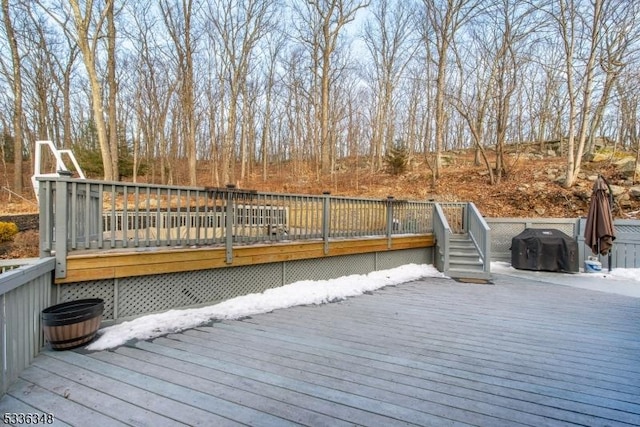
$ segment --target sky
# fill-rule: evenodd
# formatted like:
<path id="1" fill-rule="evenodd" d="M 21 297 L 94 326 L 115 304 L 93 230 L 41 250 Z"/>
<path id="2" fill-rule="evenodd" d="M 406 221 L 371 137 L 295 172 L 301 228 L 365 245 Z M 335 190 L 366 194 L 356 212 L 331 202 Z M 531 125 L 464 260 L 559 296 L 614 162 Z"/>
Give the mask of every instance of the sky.
<path id="1" fill-rule="evenodd" d="M 422 264 L 408 264 L 396 268 L 372 272 L 364 275 L 351 275 L 329 280 L 313 281 L 301 281 L 259 293 L 236 297 L 214 305 L 194 309 L 172 310 L 157 314 L 148 315 L 101 329 L 96 340 L 87 346 L 88 350 L 104 350 L 120 346 L 131 340 L 143 340 L 152 339 L 170 333 L 174 333 L 206 324 L 213 320 L 231 320 L 299 305 L 318 305 L 339 301 L 388 286 L 395 285 L 427 277 L 446 277 L 432 265 Z M 640 269 L 615 269 L 611 272 L 566 274 L 561 273 L 515 270 L 509 263 L 495 262 L 491 264 L 491 272 L 525 277 L 531 279 L 594 290 L 621 294 L 640 298 Z"/>

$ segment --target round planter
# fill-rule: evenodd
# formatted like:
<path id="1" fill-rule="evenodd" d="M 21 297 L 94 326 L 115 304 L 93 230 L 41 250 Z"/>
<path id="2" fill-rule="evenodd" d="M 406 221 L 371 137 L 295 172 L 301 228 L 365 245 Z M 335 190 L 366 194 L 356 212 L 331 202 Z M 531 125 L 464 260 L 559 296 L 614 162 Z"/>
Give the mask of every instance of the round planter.
<path id="1" fill-rule="evenodd" d="M 104 300 L 96 298 L 94 299 L 85 299 L 67 302 L 48 307 L 41 312 L 41 316 L 45 338 L 54 350 L 65 350 L 75 348 L 83 345 L 91 341 L 95 336 L 101 324 L 104 307 Z"/>

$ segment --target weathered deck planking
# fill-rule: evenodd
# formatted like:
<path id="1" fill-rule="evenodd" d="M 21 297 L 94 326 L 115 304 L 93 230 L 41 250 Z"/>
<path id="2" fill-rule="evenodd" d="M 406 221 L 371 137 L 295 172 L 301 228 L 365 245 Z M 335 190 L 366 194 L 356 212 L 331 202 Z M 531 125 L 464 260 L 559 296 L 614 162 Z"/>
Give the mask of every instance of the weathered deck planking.
<path id="1" fill-rule="evenodd" d="M 155 426 L 191 425 L 328 426 L 353 425 L 391 425 L 562 426 L 566 425 L 615 426 L 640 425 L 640 299 L 494 275 L 494 285 L 467 284 L 432 278 L 391 287 L 334 304 L 296 307 L 235 321 L 224 321 L 145 342 L 133 342 L 109 352 L 43 352 L 0 401 L 1 412 L 54 412 L 58 425 L 144 425 Z"/>

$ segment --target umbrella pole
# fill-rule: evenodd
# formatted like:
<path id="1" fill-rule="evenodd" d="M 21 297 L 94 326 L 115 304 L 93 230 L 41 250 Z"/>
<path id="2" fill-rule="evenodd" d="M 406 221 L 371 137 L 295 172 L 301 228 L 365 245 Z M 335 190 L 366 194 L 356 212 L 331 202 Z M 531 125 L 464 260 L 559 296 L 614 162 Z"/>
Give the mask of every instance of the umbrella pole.
<path id="1" fill-rule="evenodd" d="M 611 217 L 613 218 L 613 211 L 612 213 L 613 205 L 613 193 L 610 185 L 608 181 L 600 174 L 598 175 L 602 177 L 602 178 L 607 186 L 608 190 L 609 205 L 609 209 Z M 612 256 L 611 249 L 609 249 L 608 254 L 608 272 L 612 272 Z"/>

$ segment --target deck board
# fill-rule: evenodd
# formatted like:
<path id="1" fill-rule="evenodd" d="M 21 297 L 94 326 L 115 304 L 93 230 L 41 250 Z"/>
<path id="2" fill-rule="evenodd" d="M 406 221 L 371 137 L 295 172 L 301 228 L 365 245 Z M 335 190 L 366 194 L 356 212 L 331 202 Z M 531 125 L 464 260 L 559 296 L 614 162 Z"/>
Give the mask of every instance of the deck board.
<path id="1" fill-rule="evenodd" d="M 493 285 L 466 284 L 447 279 L 430 278 L 387 288 L 329 305 L 296 307 L 234 321 L 223 321 L 149 341 L 133 342 L 112 351 L 44 351 L 0 400 L 1 412 L 53 412 L 59 425 L 155 425 L 302 425 L 325 426 L 358 425 L 394 425 L 561 426 L 565 425 L 618 426 L 640 425 L 640 299 L 496 275 Z"/>
<path id="2" fill-rule="evenodd" d="M 284 386 L 274 385 L 264 381 L 260 377 L 254 379 L 244 375 L 240 368 L 230 364 L 220 370 L 220 365 L 208 358 L 181 352 L 175 352 L 168 348 L 149 344 L 140 346 L 144 348 L 121 347 L 117 352 L 134 358 L 138 358 L 168 367 L 182 373 L 189 373 L 198 372 L 198 376 L 223 384 L 229 385 L 239 390 L 277 400 L 297 407 L 300 413 L 304 414 L 308 412 L 315 418 L 309 425 L 324 425 L 322 421 L 325 417 L 330 419 L 329 426 L 346 424 L 351 425 L 355 424 L 364 425 L 377 423 L 383 425 L 391 422 L 389 418 L 377 416 L 361 409 L 329 401 L 315 395 L 306 393 Z"/>

